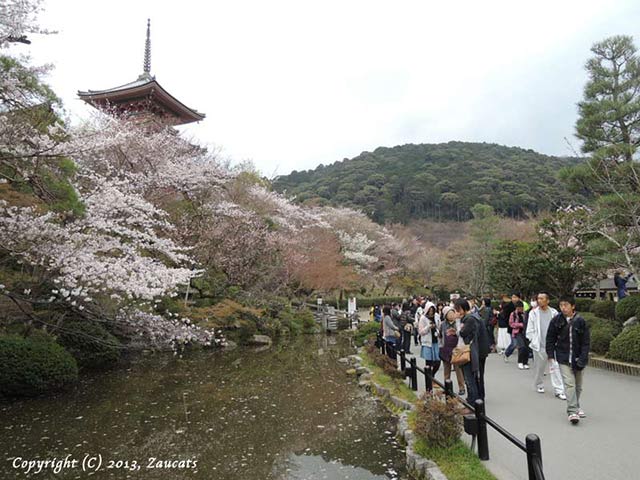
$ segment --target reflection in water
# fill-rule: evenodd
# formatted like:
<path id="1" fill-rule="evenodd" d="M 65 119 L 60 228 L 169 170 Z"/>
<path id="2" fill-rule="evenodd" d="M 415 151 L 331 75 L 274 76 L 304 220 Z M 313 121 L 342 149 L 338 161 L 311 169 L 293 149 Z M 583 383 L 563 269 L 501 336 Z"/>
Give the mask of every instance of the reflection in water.
<path id="1" fill-rule="evenodd" d="M 274 477 L 278 480 L 331 480 L 338 479 L 361 480 L 386 480 L 389 478 L 384 475 L 374 475 L 364 468 L 345 465 L 341 462 L 336 460 L 328 461 L 321 456 L 297 455 L 291 454 L 284 463 L 284 473 L 277 466 L 274 469 Z M 391 468 L 389 472 L 394 472 Z"/>
<path id="2" fill-rule="evenodd" d="M 104 460 L 123 460 L 120 468 L 102 469 L 90 477 L 97 479 L 278 479 L 392 479 L 404 473 L 403 450 L 394 440 L 394 422 L 384 409 L 356 386 L 336 360 L 351 352 L 347 343 L 334 338 L 306 336 L 289 344 L 276 345 L 269 351 L 241 349 L 230 352 L 198 352 L 179 357 L 156 355 L 139 358 L 127 369 L 85 377 L 75 390 L 53 397 L 0 404 L 0 471 L 0 478 L 87 478 L 86 474 L 76 469 L 68 469 L 55 476 L 51 471 L 27 475 L 14 469 L 11 464 L 17 456 L 25 459 L 82 458 L 87 454 L 101 454 Z M 148 468 L 150 458 L 171 462 L 169 468 Z M 198 462 L 196 468 L 179 468 L 189 460 Z"/>

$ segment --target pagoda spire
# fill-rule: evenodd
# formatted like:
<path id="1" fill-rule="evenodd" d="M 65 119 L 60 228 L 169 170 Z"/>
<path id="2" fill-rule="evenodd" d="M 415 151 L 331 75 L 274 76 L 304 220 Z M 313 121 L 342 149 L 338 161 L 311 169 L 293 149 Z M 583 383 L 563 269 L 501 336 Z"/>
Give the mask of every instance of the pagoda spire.
<path id="1" fill-rule="evenodd" d="M 150 72 L 151 62 L 151 51 L 150 28 L 150 18 L 147 21 L 147 27 L 145 47 L 143 66 L 143 72 L 140 78 L 151 78 Z"/>

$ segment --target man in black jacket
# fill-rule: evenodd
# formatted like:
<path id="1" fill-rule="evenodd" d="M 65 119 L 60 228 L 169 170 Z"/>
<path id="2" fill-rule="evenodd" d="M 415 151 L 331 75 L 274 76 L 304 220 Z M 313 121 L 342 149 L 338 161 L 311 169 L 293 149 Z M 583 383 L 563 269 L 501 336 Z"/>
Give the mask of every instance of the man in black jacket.
<path id="1" fill-rule="evenodd" d="M 580 407 L 580 398 L 582 391 L 583 371 L 587 364 L 590 346 L 590 332 L 585 320 L 576 311 L 574 297 L 561 297 L 560 302 L 561 313 L 553 318 L 549 326 L 546 339 L 546 350 L 549 360 L 555 359 L 559 364 L 567 399 L 567 408 L 568 420 L 573 424 L 577 424 L 581 418 L 586 416 L 584 412 Z"/>

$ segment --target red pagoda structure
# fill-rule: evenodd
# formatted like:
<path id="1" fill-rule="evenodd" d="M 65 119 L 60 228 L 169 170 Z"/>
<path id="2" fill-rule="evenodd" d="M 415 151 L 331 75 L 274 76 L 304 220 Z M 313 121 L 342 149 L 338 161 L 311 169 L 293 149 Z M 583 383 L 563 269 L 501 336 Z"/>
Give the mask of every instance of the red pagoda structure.
<path id="1" fill-rule="evenodd" d="M 143 72 L 135 81 L 116 87 L 104 90 L 98 90 L 78 91 L 79 98 L 98 109 L 148 128 L 161 128 L 196 122 L 204 119 L 205 115 L 185 105 L 165 90 L 150 73 L 151 67 L 150 21 L 148 19 L 143 67 Z"/>

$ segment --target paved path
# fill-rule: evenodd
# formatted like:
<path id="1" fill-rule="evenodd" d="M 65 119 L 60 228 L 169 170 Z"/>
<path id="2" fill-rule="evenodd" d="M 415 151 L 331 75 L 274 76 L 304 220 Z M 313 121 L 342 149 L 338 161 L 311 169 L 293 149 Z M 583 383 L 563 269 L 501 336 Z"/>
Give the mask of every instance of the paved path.
<path id="1" fill-rule="evenodd" d="M 554 398 L 548 377 L 545 377 L 547 393 L 538 394 L 533 387 L 533 370 L 518 370 L 516 359 L 512 356 L 506 365 L 501 356 L 492 353 L 487 360 L 485 379 L 487 415 L 496 421 L 523 441 L 527 433 L 536 433 L 541 439 L 544 470 L 547 480 L 619 480 L 640 478 L 640 378 L 628 376 L 590 367 L 585 372 L 583 396 L 581 404 L 587 415 L 576 427 L 568 423 L 566 413 L 566 402 Z M 526 455 L 494 430 L 488 426 L 490 459 L 486 465 L 499 480 L 527 480 Z M 424 391 L 424 376 L 419 373 L 419 390 Z M 442 367 L 435 377 L 443 382 Z M 424 366 L 423 359 L 418 359 L 418 366 Z M 412 346 L 413 351 L 417 352 L 418 347 Z M 455 391 L 457 384 L 453 375 Z"/>

